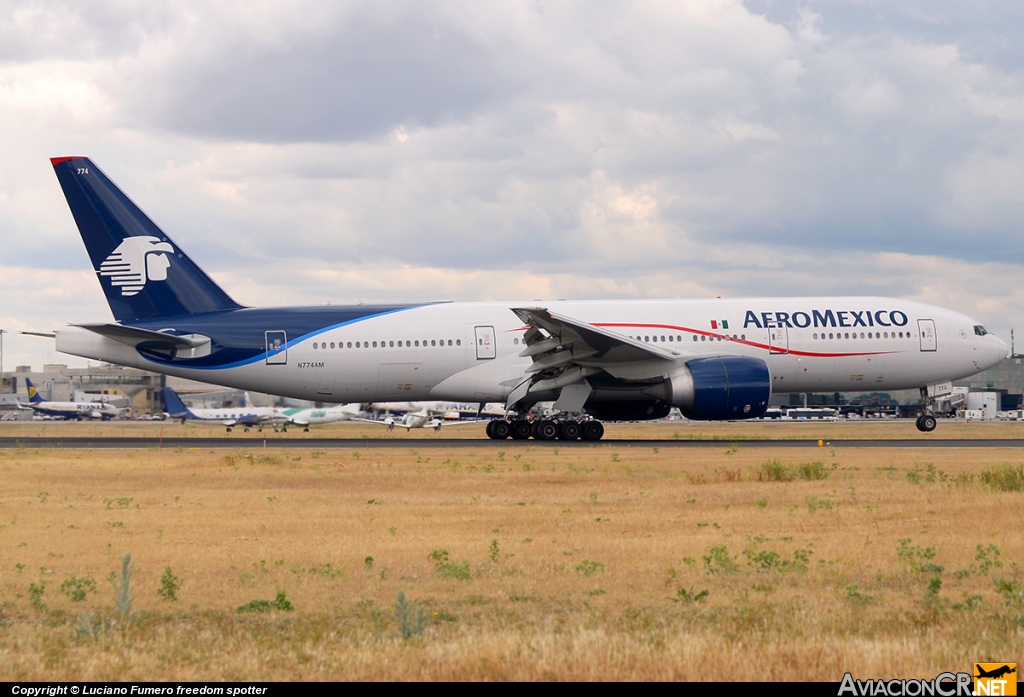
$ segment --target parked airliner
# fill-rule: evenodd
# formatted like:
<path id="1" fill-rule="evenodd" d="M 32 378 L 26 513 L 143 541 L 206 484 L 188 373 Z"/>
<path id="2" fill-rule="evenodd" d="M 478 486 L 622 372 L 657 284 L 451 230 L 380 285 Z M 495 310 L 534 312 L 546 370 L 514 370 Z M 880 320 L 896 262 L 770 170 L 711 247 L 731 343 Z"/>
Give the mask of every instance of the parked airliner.
<path id="1" fill-rule="evenodd" d="M 113 419 L 125 411 L 107 403 L 98 401 L 62 402 L 45 400 L 40 396 L 29 378 L 25 379 L 29 400 L 29 405 L 18 404 L 19 409 L 33 409 L 37 414 L 65 419 L 99 419 L 106 420 Z"/>
<path id="2" fill-rule="evenodd" d="M 175 391 L 169 387 L 163 387 L 163 394 L 167 416 L 172 419 L 180 419 L 183 423 L 188 420 L 215 422 L 226 426 L 226 430 L 230 432 L 234 426 L 242 426 L 247 432 L 251 426 L 258 426 L 262 429 L 263 424 L 287 423 L 288 419 L 280 414 L 276 408 L 247 406 L 242 407 L 204 408 L 191 408 L 185 405 Z"/>
<path id="3" fill-rule="evenodd" d="M 753 298 L 749 299 L 431 303 L 358 306 L 251 308 L 236 303 L 86 157 L 60 157 L 51 160 L 115 320 L 71 326 L 56 332 L 56 349 L 69 354 L 232 387 L 324 402 L 418 401 L 503 402 L 507 417 L 488 422 L 490 438 L 602 438 L 602 420 L 658 419 L 676 405 L 687 418 L 702 420 L 747 419 L 764 414 L 771 394 L 921 388 L 925 409 L 917 427 L 928 432 L 936 427 L 926 386 L 966 377 L 995 365 L 1007 354 L 1006 344 L 964 314 L 916 302 L 878 297 Z M 558 418 L 526 419 L 532 404 L 553 400 Z"/>

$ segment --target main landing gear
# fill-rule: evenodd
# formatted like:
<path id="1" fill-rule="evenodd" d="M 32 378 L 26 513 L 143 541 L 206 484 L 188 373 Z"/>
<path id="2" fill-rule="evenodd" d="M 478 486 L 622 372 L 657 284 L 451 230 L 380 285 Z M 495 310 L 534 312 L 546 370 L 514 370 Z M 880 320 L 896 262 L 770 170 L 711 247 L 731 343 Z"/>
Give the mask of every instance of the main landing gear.
<path id="1" fill-rule="evenodd" d="M 489 438 L 499 440 L 510 438 L 517 440 L 526 440 L 532 437 L 536 440 L 575 440 L 598 441 L 604 436 L 604 425 L 598 420 L 551 419 L 540 419 L 536 420 L 518 419 L 513 420 L 495 419 L 487 423 L 486 432 Z"/>

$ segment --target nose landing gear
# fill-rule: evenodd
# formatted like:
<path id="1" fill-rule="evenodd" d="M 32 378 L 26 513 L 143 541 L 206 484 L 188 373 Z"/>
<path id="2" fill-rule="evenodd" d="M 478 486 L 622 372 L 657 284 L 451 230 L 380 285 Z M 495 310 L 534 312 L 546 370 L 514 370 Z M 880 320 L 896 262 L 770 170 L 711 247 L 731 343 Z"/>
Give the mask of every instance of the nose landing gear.
<path id="1" fill-rule="evenodd" d="M 923 414 L 917 418 L 916 426 L 919 431 L 928 433 L 934 431 L 937 425 L 937 421 L 935 417 L 932 413 L 935 403 L 935 399 L 929 394 L 927 386 L 920 389 Z"/>

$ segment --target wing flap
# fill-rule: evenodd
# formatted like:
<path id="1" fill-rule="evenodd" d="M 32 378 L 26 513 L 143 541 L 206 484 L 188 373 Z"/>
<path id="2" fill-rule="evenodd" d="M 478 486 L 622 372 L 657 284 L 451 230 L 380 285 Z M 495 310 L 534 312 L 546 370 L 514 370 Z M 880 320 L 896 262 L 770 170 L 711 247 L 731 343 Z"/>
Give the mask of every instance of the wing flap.
<path id="1" fill-rule="evenodd" d="M 661 347 L 645 344 L 609 330 L 554 313 L 544 308 L 512 308 L 513 312 L 529 326 L 542 328 L 553 337 L 561 340 L 558 345 L 565 346 L 574 342 L 573 351 L 579 351 L 581 361 L 585 358 L 586 365 L 601 367 L 608 364 L 623 363 L 653 359 L 672 361 L 680 355 Z M 582 355 L 585 351 L 589 353 L 586 357 Z"/>

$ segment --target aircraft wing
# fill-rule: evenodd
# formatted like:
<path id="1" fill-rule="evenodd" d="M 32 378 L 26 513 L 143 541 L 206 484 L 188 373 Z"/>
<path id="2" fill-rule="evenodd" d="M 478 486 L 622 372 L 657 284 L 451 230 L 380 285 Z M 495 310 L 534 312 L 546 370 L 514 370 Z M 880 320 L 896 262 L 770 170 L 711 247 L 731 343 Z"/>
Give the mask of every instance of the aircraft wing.
<path id="1" fill-rule="evenodd" d="M 573 412 L 582 409 L 592 390 L 587 378 L 603 371 L 620 378 L 632 379 L 653 377 L 669 370 L 673 362 L 690 354 L 638 341 L 627 336 L 538 307 L 510 308 L 529 328 L 522 337 L 527 346 L 519 355 L 532 358 L 532 365 L 526 369 L 524 379 L 512 390 L 506 405 L 506 411 L 526 407 L 545 395 L 558 394 L 555 409 Z"/>
<path id="2" fill-rule="evenodd" d="M 658 346 L 643 343 L 599 327 L 551 312 L 544 308 L 512 308 L 513 312 L 527 325 L 535 329 L 542 329 L 551 337 L 546 341 L 527 341 L 530 346 L 519 355 L 534 355 L 535 363 L 543 361 L 539 354 L 560 348 L 571 350 L 576 364 L 599 366 L 617 363 L 626 363 L 656 359 L 671 361 L 676 359 L 680 354 Z"/>

